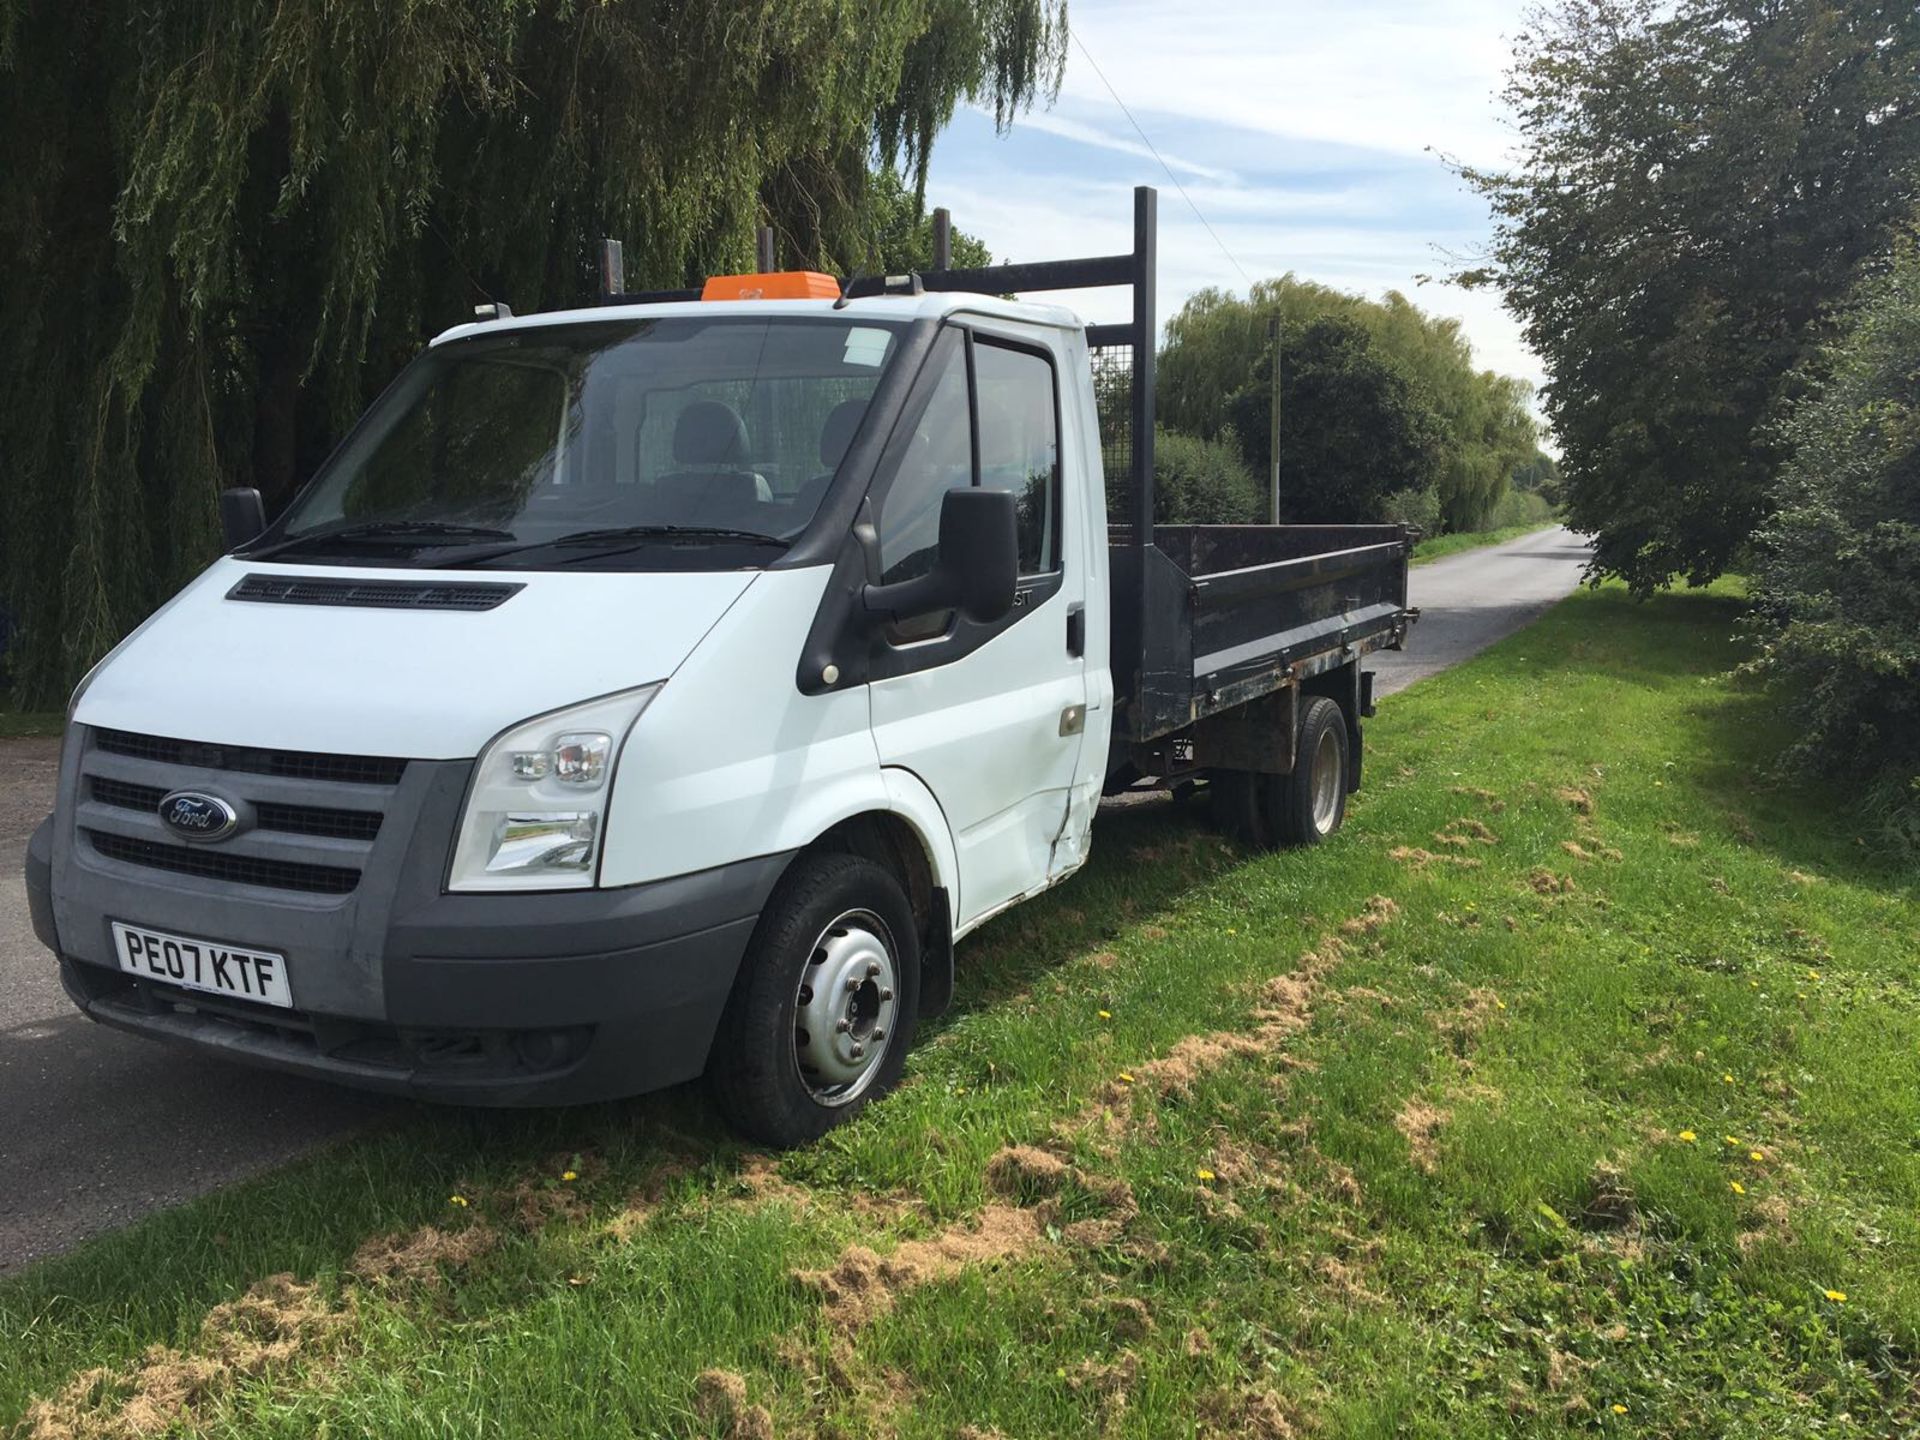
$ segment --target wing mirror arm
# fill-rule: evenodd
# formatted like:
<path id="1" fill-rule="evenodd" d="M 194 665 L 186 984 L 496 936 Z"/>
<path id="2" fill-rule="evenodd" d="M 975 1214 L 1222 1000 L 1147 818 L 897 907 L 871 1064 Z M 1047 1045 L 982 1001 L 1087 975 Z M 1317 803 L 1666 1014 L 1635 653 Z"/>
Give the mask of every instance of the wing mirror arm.
<path id="1" fill-rule="evenodd" d="M 865 585 L 861 603 L 869 613 L 901 620 L 955 608 L 977 623 L 988 624 L 1000 620 L 1013 608 L 1018 579 L 1018 537 L 1015 499 L 1009 492 L 973 488 L 948 490 L 943 497 L 934 567 L 925 574 L 891 584 Z"/>

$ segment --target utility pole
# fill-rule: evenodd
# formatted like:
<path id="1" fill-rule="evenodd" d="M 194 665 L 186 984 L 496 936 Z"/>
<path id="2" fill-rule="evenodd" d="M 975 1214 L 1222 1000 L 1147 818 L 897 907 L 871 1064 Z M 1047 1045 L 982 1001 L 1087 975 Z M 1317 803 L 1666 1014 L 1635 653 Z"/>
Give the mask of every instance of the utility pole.
<path id="1" fill-rule="evenodd" d="M 775 236 L 772 226 L 761 226 L 758 231 L 757 240 L 757 260 L 759 272 L 763 274 L 773 273 L 775 266 Z"/>
<path id="2" fill-rule="evenodd" d="M 1270 414 L 1270 478 L 1269 523 L 1275 525 L 1281 523 L 1280 487 L 1281 381 L 1282 347 L 1280 316 L 1276 313 L 1269 319 L 1272 383 Z"/>

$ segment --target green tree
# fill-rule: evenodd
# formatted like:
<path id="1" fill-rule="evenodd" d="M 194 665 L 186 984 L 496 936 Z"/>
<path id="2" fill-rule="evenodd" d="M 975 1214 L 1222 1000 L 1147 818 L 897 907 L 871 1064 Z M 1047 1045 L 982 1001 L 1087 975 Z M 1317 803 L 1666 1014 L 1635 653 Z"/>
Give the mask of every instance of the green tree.
<path id="1" fill-rule="evenodd" d="M 1157 426 L 1155 442 L 1155 517 L 1157 523 L 1176 524 L 1260 523 L 1266 519 L 1265 488 L 1246 465 L 1234 440 L 1206 440 Z M 1130 475 L 1108 472 L 1109 515 L 1119 521 L 1128 516 L 1126 496 Z"/>
<path id="2" fill-rule="evenodd" d="M 1308 324 L 1286 350 L 1281 372 L 1280 499 L 1283 518 L 1299 523 L 1361 523 L 1383 519 L 1389 494 L 1429 488 L 1446 442 L 1443 426 L 1403 374 L 1390 363 L 1361 322 L 1343 317 L 1323 317 Z M 1233 402 L 1234 424 L 1246 460 L 1256 475 L 1270 475 L 1271 454 L 1269 425 L 1272 357 L 1269 351 Z"/>
<path id="3" fill-rule="evenodd" d="M 1865 281 L 1840 338 L 1810 369 L 1814 392 L 1793 406 L 1779 438 L 1794 454 L 1773 491 L 1776 513 L 1760 533 L 1753 628 L 1763 647 L 1754 668 L 1773 680 L 1802 727 L 1789 761 L 1814 775 L 1879 775 L 1880 808 L 1909 846 L 1920 850 L 1920 241 L 1911 234 L 1898 242 L 1891 261 Z"/>
<path id="4" fill-rule="evenodd" d="M 426 337 L 496 297 L 527 311 L 592 294 L 592 242 L 606 234 L 626 241 L 629 285 L 678 285 L 752 264 L 756 225 L 775 223 L 786 262 L 849 270 L 901 242 L 901 186 L 887 176 L 904 165 L 917 207 L 930 140 L 962 98 L 979 97 L 1004 119 L 1056 86 L 1067 32 L 1061 0 L 686 0 L 414 0 L 398 6 L 312 0 L 184 0 L 159 7 L 122 0 L 0 0 L 0 132 L 7 136 L 9 203 L 0 209 L 0 457 L 0 603 L 18 622 L 7 662 L 19 701 L 56 703 L 80 671 L 216 551 L 215 495 L 223 485 L 255 484 L 277 508 L 379 387 Z"/>
<path id="5" fill-rule="evenodd" d="M 1551 506 L 1562 503 L 1561 479 L 1558 461 L 1543 451 L 1537 451 L 1514 467 L 1511 477 L 1511 486 L 1518 492 L 1540 494 Z"/>
<path id="6" fill-rule="evenodd" d="M 1160 365 L 1160 413 L 1170 426 L 1213 439 L 1235 428 L 1247 462 L 1263 477 L 1267 472 L 1269 392 L 1272 321 L 1280 323 L 1283 385 L 1296 349 L 1313 323 L 1329 319 L 1359 325 L 1367 335 L 1372 353 L 1408 382 L 1408 402 L 1428 412 L 1433 443 L 1427 468 L 1388 488 L 1405 491 L 1399 512 L 1428 517 L 1443 529 L 1479 529 L 1502 501 L 1512 467 L 1534 451 L 1537 439 L 1526 382 L 1478 369 L 1458 321 L 1425 313 L 1396 292 L 1374 301 L 1290 276 L 1255 283 L 1246 300 L 1214 289 L 1199 293 L 1170 321 Z M 1283 405 L 1283 426 L 1312 422 L 1312 417 L 1293 417 Z M 1431 505 L 1414 497 L 1431 492 Z"/>
<path id="7" fill-rule="evenodd" d="M 855 246 L 847 255 L 847 269 L 874 273 L 894 273 L 933 268 L 933 226 L 931 213 L 892 167 L 881 167 L 870 177 L 866 202 L 870 239 L 864 251 Z M 951 232 L 951 257 L 954 268 L 978 268 L 993 265 L 993 257 L 986 243 L 956 227 Z"/>
<path id="8" fill-rule="evenodd" d="M 1780 452 L 1766 423 L 1797 364 L 1823 336 L 1826 313 L 1920 195 L 1920 8 L 1898 0 L 1555 0 L 1520 40 L 1505 94 L 1523 135 L 1523 159 L 1515 170 L 1463 172 L 1491 201 L 1499 222 L 1488 265 L 1457 278 L 1499 284 L 1553 378 L 1544 405 L 1559 440 L 1570 522 L 1599 536 L 1595 571 L 1624 577 L 1641 593 L 1680 577 L 1701 584 L 1728 568 L 1766 514 Z"/>

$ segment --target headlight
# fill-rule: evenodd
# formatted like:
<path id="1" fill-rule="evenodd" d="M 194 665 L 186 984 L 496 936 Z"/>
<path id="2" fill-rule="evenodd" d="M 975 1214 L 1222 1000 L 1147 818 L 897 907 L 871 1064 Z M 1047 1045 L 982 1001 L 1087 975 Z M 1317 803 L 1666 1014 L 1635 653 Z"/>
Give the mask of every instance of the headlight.
<path id="1" fill-rule="evenodd" d="M 498 735 L 478 759 L 456 842 L 449 886 L 456 891 L 591 888 L 595 880 L 614 768 L 628 732 L 660 687 L 654 684 L 534 718 Z"/>

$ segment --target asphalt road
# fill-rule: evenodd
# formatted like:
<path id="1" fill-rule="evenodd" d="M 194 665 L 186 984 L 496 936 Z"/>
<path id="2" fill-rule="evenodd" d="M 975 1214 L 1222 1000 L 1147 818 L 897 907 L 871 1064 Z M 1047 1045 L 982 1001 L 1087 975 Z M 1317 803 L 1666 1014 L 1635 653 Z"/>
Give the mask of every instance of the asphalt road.
<path id="1" fill-rule="evenodd" d="M 1412 570 L 1410 578 L 1410 603 L 1422 611 L 1403 652 L 1377 652 L 1368 662 L 1376 671 L 1375 694 L 1383 697 L 1464 660 L 1524 626 L 1577 587 L 1591 551 L 1587 541 L 1565 528 L 1554 528 L 1481 550 L 1465 552 Z"/>
<path id="2" fill-rule="evenodd" d="M 403 1103 L 243 1067 L 136 1039 L 82 1019 L 63 994 L 51 958 L 31 936 L 19 859 L 30 831 L 51 806 L 58 746 L 54 740 L 0 740 L 0 1273 L 62 1250 L 93 1234 L 284 1162 L 322 1142 L 398 1109 Z M 1404 653 L 1379 655 L 1377 693 L 1384 695 L 1468 657 L 1524 625 L 1577 585 L 1588 550 L 1572 533 L 1556 529 L 1414 570 L 1411 598 L 1424 612 Z"/>

